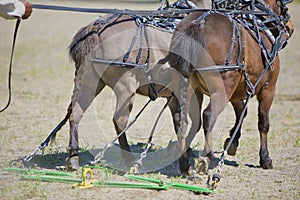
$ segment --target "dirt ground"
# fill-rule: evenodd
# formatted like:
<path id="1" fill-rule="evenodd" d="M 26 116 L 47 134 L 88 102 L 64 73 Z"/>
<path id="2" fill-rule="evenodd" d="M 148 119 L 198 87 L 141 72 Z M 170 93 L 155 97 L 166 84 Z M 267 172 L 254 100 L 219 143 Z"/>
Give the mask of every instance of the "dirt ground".
<path id="1" fill-rule="evenodd" d="M 289 8 L 295 27 L 295 32 L 288 45 L 280 54 L 281 58 L 281 73 L 278 81 L 276 97 L 271 110 L 270 121 L 271 125 L 268 144 L 270 153 L 274 166 L 274 170 L 264 170 L 259 167 L 259 136 L 257 128 L 257 104 L 255 99 L 251 100 L 247 117 L 244 123 L 240 146 L 235 157 L 227 156 L 223 171 L 223 176 L 214 194 L 206 195 L 197 194 L 187 191 L 171 189 L 164 191 L 133 189 L 117 189 L 96 187 L 91 189 L 72 189 L 70 184 L 39 182 L 21 180 L 19 175 L 6 172 L 1 169 L 8 167 L 10 161 L 21 156 L 27 155 L 37 148 L 55 126 L 64 116 L 72 94 L 74 73 L 74 66 L 69 60 L 67 48 L 73 36 L 80 28 L 98 17 L 98 14 L 82 14 L 78 13 L 35 10 L 30 19 L 22 22 L 18 36 L 14 60 L 12 83 L 12 102 L 9 108 L 0 115 L 0 199 L 175 199 L 300 199 L 300 120 L 300 91 L 299 87 L 300 77 L 300 69 L 298 65 L 300 58 L 300 4 L 292 3 Z M 113 126 L 112 119 L 115 102 L 114 96 L 111 90 L 107 88 L 98 97 L 86 113 L 80 125 L 80 145 L 83 150 L 81 164 L 90 159 L 115 136 Z M 4 105 L 7 99 L 7 76 L 14 22 L 0 19 L 0 64 L 0 105 Z M 34 160 L 36 167 L 49 170 L 54 170 L 56 165 L 63 165 L 68 143 L 68 126 L 64 126 L 58 134 L 56 144 L 46 149 L 43 155 Z M 154 114 L 156 115 L 166 100 L 160 99 L 150 106 L 136 123 L 128 132 L 128 137 L 133 148 L 138 146 L 138 142 L 145 143 L 150 132 Z M 157 8 L 158 4 L 140 4 L 110 3 L 91 1 L 86 2 L 80 1 L 49 1 L 42 2 L 57 5 L 69 5 L 83 7 L 143 9 Z M 148 172 L 148 176 L 206 187 L 206 176 L 201 177 L 196 183 L 185 178 L 179 177 L 178 162 L 171 162 L 154 172 Z M 218 159 L 223 143 L 234 121 L 233 109 L 229 105 L 218 121 L 214 136 L 214 147 Z M 163 115 L 155 134 L 153 143 L 166 148 L 170 140 L 176 139 L 172 126 L 170 115 L 168 110 Z M 192 148 L 196 154 L 203 148 L 203 132 L 201 131 L 193 142 Z M 134 116 L 148 98 L 138 96 L 136 100 L 132 116 Z M 110 181 L 124 181 L 123 177 L 116 173 L 110 173 Z M 119 154 L 112 148 L 110 154 Z M 38 3 L 41 1 L 30 1 Z"/>

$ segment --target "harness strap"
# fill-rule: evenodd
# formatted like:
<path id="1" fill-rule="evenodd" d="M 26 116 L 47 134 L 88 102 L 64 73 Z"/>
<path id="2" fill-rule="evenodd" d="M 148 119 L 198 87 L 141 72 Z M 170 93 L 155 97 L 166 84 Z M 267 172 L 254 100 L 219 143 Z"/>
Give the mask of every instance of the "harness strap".
<path id="1" fill-rule="evenodd" d="M 155 87 L 155 84 L 153 84 L 151 72 L 149 64 L 150 64 L 150 46 L 148 38 L 148 34 L 146 29 L 146 25 L 144 24 L 143 28 L 144 36 L 146 41 L 147 47 L 147 51 L 146 66 L 145 70 L 148 82 L 149 97 L 153 102 L 158 97 L 158 93 Z"/>
<path id="2" fill-rule="evenodd" d="M 238 34 L 238 45 L 239 43 L 238 48 L 238 54 L 237 58 L 236 63 L 240 63 L 241 59 L 241 55 L 243 50 L 243 45 L 241 31 L 237 23 L 235 21 L 234 25 L 236 28 L 236 30 Z M 243 63 L 243 67 L 245 67 L 244 65 Z M 244 61 L 244 58 L 243 59 Z"/>
<path id="3" fill-rule="evenodd" d="M 141 30 L 140 33 L 140 40 L 138 52 L 136 59 L 136 60 L 137 65 L 140 61 L 141 55 L 143 48 L 144 40 L 144 36 L 146 39 L 145 32 L 145 24 L 142 22 L 139 26 Z M 146 62 L 147 64 L 147 61 Z"/>
<path id="4" fill-rule="evenodd" d="M 144 69 L 146 66 L 146 64 L 138 64 L 130 62 L 126 62 L 115 60 L 106 59 L 96 58 L 92 58 L 91 61 L 95 63 L 102 63 L 104 64 L 118 66 L 123 67 L 140 68 Z"/>
<path id="5" fill-rule="evenodd" d="M 202 29 L 204 25 L 205 21 L 205 19 L 209 14 L 214 13 L 216 12 L 212 12 L 210 9 L 209 11 L 207 11 L 200 15 L 200 16 L 195 20 L 191 22 L 193 23 L 199 22 L 199 26 L 201 30 Z"/>
<path id="6" fill-rule="evenodd" d="M 193 71 L 204 72 L 225 72 L 235 70 L 239 70 L 244 68 L 244 65 L 242 64 L 237 65 L 231 64 L 226 65 L 226 64 L 224 65 L 216 65 L 205 67 L 198 68 L 194 68 Z"/>
<path id="7" fill-rule="evenodd" d="M 15 44 L 17 38 L 17 34 L 19 26 L 21 22 L 21 19 L 18 18 L 16 22 L 14 33 L 13 40 L 12 48 L 11 52 L 9 68 L 8 81 L 8 100 L 6 106 L 0 110 L 0 113 L 6 110 L 9 106 L 11 102 L 11 83 L 12 69 L 12 65 L 14 52 Z"/>
<path id="8" fill-rule="evenodd" d="M 159 6 L 159 10 L 163 10 L 165 7 L 169 8 L 170 4 L 168 0 L 160 0 Z"/>
<path id="9" fill-rule="evenodd" d="M 278 52 L 284 45 L 285 40 L 282 41 L 284 30 L 279 29 L 279 34 L 276 38 L 274 42 L 272 42 L 272 49 L 269 48 L 265 39 L 261 36 L 261 31 L 266 32 L 266 26 L 255 16 L 248 18 L 249 21 L 242 19 L 234 19 L 230 14 L 226 14 L 216 11 L 209 11 L 211 12 L 206 12 L 201 15 L 195 20 L 191 23 L 199 22 L 200 28 L 203 28 L 204 23 L 207 16 L 212 13 L 217 13 L 226 16 L 233 24 L 232 42 L 229 53 L 224 65 L 219 65 L 211 66 L 200 68 L 193 69 L 194 71 L 209 72 L 225 72 L 231 70 L 237 70 L 242 69 L 244 74 L 246 87 L 246 91 L 247 95 L 254 96 L 256 88 L 263 78 L 266 72 L 269 72 L 267 79 L 263 87 L 264 87 L 268 84 L 268 80 L 270 75 L 270 70 L 273 70 L 273 64 Z M 247 73 L 246 67 L 241 61 L 241 54 L 243 49 L 243 45 L 241 33 L 238 24 L 239 22 L 243 27 L 247 29 L 252 36 L 260 47 L 262 52 L 263 57 L 265 61 L 264 67 L 257 81 L 253 85 Z M 232 65 L 228 66 L 232 57 L 234 48 L 236 44 L 236 34 L 238 37 L 238 55 L 236 59 L 236 65 Z M 269 9 L 263 8 L 262 11 L 266 11 Z M 274 13 L 271 12 L 271 17 Z"/>
<path id="10" fill-rule="evenodd" d="M 270 59 L 270 63 L 273 63 L 278 52 L 280 50 L 283 48 L 284 42 L 281 42 L 282 37 L 284 32 L 285 31 L 281 30 L 278 37 L 276 38 L 275 43 L 273 46 L 273 47 Z"/>
<path id="11" fill-rule="evenodd" d="M 119 14 L 114 14 L 110 16 L 103 20 L 100 18 L 99 19 L 95 21 L 93 25 L 98 27 L 99 30 L 102 29 L 103 26 L 113 19 L 116 18 L 118 19 L 121 15 Z"/>
<path id="12" fill-rule="evenodd" d="M 126 53 L 123 58 L 123 62 L 127 62 L 128 59 L 130 54 L 131 53 L 134 46 L 137 40 L 137 38 L 140 33 L 142 27 L 142 23 L 140 24 L 139 24 L 135 34 L 133 38 L 129 48 L 127 52 Z M 138 62 L 135 63 L 138 64 Z"/>
<path id="13" fill-rule="evenodd" d="M 236 22 L 234 21 L 233 21 L 232 40 L 230 51 L 228 56 L 225 62 L 225 65 L 228 65 L 230 62 L 232 56 L 236 41 L 236 25 L 235 27 Z"/>
<path id="14" fill-rule="evenodd" d="M 210 11 L 205 12 L 199 16 L 196 20 L 192 21 L 192 23 L 194 23 L 199 22 L 199 26 L 201 30 L 202 29 L 204 25 L 206 17 L 211 14 L 214 13 L 220 14 L 228 18 L 233 24 L 232 42 L 228 56 L 225 62 L 225 65 L 211 66 L 207 68 L 201 68 L 195 70 L 197 71 L 203 71 L 205 72 L 210 70 L 213 72 L 221 72 L 230 70 L 234 70 L 239 69 L 243 67 L 240 63 L 241 58 L 241 54 L 243 47 L 242 42 L 242 38 L 240 30 L 236 20 L 232 20 L 234 19 L 230 17 L 230 15 L 222 13 L 223 12 L 208 10 Z M 237 66 L 224 67 L 230 64 L 230 60 L 231 60 L 236 42 L 236 38 L 238 38 L 238 55 L 236 59 Z"/>

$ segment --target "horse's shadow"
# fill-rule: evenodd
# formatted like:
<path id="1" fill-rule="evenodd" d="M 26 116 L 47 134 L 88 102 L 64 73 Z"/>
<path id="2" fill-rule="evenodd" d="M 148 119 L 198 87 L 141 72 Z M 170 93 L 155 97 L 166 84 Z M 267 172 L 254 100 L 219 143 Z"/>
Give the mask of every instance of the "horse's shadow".
<path id="1" fill-rule="evenodd" d="M 142 161 L 142 164 L 139 168 L 139 173 L 144 173 L 151 172 L 163 174 L 169 177 L 174 176 L 180 176 L 179 163 L 177 158 L 179 157 L 178 152 L 175 146 L 176 142 L 170 142 L 166 148 L 150 148 L 146 156 Z M 26 167 L 32 168 L 53 169 L 61 169 L 61 166 L 67 165 L 65 160 L 69 154 L 67 153 L 57 152 L 59 153 L 53 153 L 42 155 L 38 155 L 31 160 L 27 164 L 26 162 Z M 123 174 L 129 171 L 131 166 L 128 166 L 121 157 L 120 148 L 118 144 L 114 144 L 106 150 L 103 158 L 101 161 L 102 165 L 112 169 L 119 174 Z M 96 155 L 104 149 L 95 149 L 83 150 L 79 152 L 79 158 L 80 166 L 88 165 L 89 161 L 93 161 Z M 142 143 L 138 143 L 136 144 L 131 144 L 130 147 L 136 159 L 139 159 L 141 154 L 146 146 L 146 144 Z M 198 157 L 202 152 L 198 150 L 192 150 L 190 159 L 190 163 L 194 166 L 194 158 Z M 218 165 L 220 160 L 217 155 L 212 161 L 209 168 L 212 170 L 219 166 Z M 239 165 L 234 161 L 225 160 L 223 164 L 236 167 Z M 220 154 L 217 151 L 216 154 Z"/>

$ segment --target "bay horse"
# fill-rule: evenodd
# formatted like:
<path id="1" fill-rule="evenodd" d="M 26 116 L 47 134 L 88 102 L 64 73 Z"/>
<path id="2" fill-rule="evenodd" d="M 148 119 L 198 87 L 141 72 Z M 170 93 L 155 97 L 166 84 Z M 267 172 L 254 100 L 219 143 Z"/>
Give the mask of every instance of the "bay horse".
<path id="1" fill-rule="evenodd" d="M 120 134 L 125 128 L 134 103 L 134 98 L 136 93 L 147 96 L 154 99 L 158 96 L 161 97 L 172 98 L 172 92 L 170 88 L 166 87 L 171 81 L 167 56 L 172 34 L 164 29 L 145 22 L 149 19 L 143 17 L 124 15 L 111 14 L 101 17 L 80 29 L 74 37 L 69 47 L 70 57 L 75 63 L 75 72 L 74 87 L 70 105 L 68 109 L 70 130 L 68 150 L 70 154 L 66 160 L 68 169 L 79 169 L 79 160 L 78 153 L 79 149 L 78 136 L 78 125 L 84 113 L 98 94 L 100 94 L 105 86 L 109 86 L 113 91 L 116 97 L 116 106 L 113 118 L 116 133 Z M 129 166 L 135 159 L 130 150 L 125 133 L 118 138 L 122 157 Z M 179 114 L 177 98 L 175 97 L 170 101 L 169 106 L 173 119 L 175 130 L 176 133 L 179 125 Z M 210 8 L 211 4 L 207 5 L 207 2 L 193 0 L 194 4 L 198 7 L 205 8 Z M 195 134 L 199 129 L 198 121 L 197 117 L 190 117 L 197 120 L 193 121 L 191 130 Z M 187 171 L 182 168 L 182 172 Z M 160 93 L 156 92 L 162 89 Z"/>
<path id="2" fill-rule="evenodd" d="M 259 164 L 264 169 L 273 169 L 273 164 L 268 152 L 267 137 L 269 129 L 269 112 L 275 93 L 275 89 L 280 67 L 278 51 L 285 46 L 287 40 L 293 32 L 293 26 L 287 12 L 286 1 L 282 0 L 260 0 L 251 2 L 253 3 L 246 9 L 265 12 L 269 14 L 264 16 L 249 14 L 236 14 L 230 6 L 231 12 L 226 13 L 219 9 L 193 13 L 184 18 L 176 28 L 171 41 L 169 60 L 171 67 L 181 73 L 181 77 L 173 77 L 178 80 L 174 83 L 178 93 L 183 95 L 179 101 L 187 104 L 181 104 L 181 120 L 185 121 L 186 115 L 185 111 L 189 106 L 186 94 L 188 84 L 199 97 L 204 94 L 209 96 L 209 102 L 203 113 L 200 125 L 203 118 L 203 125 L 205 142 L 203 151 L 195 161 L 195 168 L 198 173 L 207 173 L 209 166 L 214 155 L 212 144 L 212 132 L 218 116 L 229 101 L 233 105 L 236 116 L 236 122 L 231 132 L 230 136 L 235 138 L 227 138 L 224 144 L 224 150 L 231 140 L 232 142 L 226 153 L 230 155 L 235 155 L 240 137 L 240 127 L 247 111 L 245 105 L 249 97 L 256 95 L 258 103 L 258 128 L 260 136 Z M 185 128 L 180 128 L 177 134 L 181 135 L 181 139 L 185 137 Z M 265 24 L 265 26 L 258 27 L 256 23 Z M 239 126 L 235 136 L 232 132 Z M 256 10 L 248 8 L 255 5 Z M 223 1 L 228 4 L 232 1 Z M 242 3 L 247 1 L 237 1 Z"/>

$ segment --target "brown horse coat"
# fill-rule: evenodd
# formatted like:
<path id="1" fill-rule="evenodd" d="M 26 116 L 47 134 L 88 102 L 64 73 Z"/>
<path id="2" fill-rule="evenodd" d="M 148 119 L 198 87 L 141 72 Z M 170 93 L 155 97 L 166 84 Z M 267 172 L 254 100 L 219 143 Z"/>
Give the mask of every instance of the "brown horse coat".
<path id="1" fill-rule="evenodd" d="M 267 144 L 267 136 L 269 129 L 269 112 L 275 93 L 275 89 L 280 67 L 278 54 L 271 66 L 265 73 L 264 69 L 266 66 L 261 47 L 251 33 L 245 28 L 228 15 L 218 12 L 211 11 L 207 12 L 200 12 L 189 15 L 178 25 L 172 39 L 170 50 L 170 62 L 171 66 L 182 74 L 181 82 L 187 82 L 187 77 L 195 93 L 205 94 L 210 96 L 210 100 L 208 105 L 203 112 L 203 126 L 205 137 L 204 151 L 195 162 L 196 171 L 206 173 L 211 160 L 213 158 L 212 135 L 213 128 L 218 116 L 224 109 L 229 100 L 234 105 L 237 121 L 241 115 L 244 105 L 243 100 L 247 99 L 247 90 L 251 92 L 251 95 L 256 95 L 258 102 L 258 127 L 260 134 L 260 165 L 266 169 L 272 168 L 272 161 L 269 155 Z M 235 154 L 240 134 L 240 126 L 238 132 L 228 152 L 231 156 Z M 261 35 L 266 42 L 268 47 L 272 50 L 272 45 L 265 32 L 261 31 Z M 226 61 L 229 64 L 242 66 L 240 69 L 230 70 L 226 70 Z M 277 12 L 275 0 L 267 3 Z M 202 69 L 206 67 L 216 68 L 205 73 Z M 177 86 L 179 93 L 187 89 L 178 85 Z M 225 142 L 224 148 L 228 142 L 229 137 Z M 286 32 L 283 38 L 287 37 L 288 33 Z M 255 86 L 254 90 L 248 86 Z M 230 135 L 236 127 L 236 123 Z M 233 27 L 238 24 L 237 28 Z"/>

